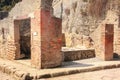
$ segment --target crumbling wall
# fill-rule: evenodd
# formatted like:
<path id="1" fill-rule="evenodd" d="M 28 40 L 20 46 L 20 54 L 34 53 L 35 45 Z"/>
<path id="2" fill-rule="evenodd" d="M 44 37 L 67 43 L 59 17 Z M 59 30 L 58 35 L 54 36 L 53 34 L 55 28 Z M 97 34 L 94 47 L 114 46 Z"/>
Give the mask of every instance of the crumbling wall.
<path id="1" fill-rule="evenodd" d="M 4 19 L 3 22 L 8 22 L 7 26 L 6 24 L 2 25 L 5 26 L 5 27 L 10 29 L 9 30 L 8 36 L 9 34 L 11 38 L 10 41 L 10 43 L 12 43 L 14 48 L 11 49 L 14 49 L 12 53 L 11 51 L 10 53 L 6 50 L 4 50 L 4 53 L 9 55 L 7 56 L 12 56 L 10 55 L 11 53 L 13 58 L 6 58 L 9 59 L 18 59 L 21 57 L 20 54 L 20 43 L 24 44 L 21 49 L 24 49 L 26 45 L 27 44 L 22 43 L 20 39 L 20 36 L 25 38 L 24 39 L 28 38 L 24 35 L 24 30 L 21 30 L 20 27 L 23 29 L 26 27 L 27 27 L 23 20 L 30 18 L 31 32 L 31 62 L 32 66 L 33 66 L 40 69 L 41 68 L 56 67 L 61 65 L 62 63 L 61 42 L 62 44 L 62 25 L 61 27 L 62 20 L 53 16 L 53 12 L 52 3 L 53 0 L 22 0 L 22 2 L 18 3 L 9 13 L 9 14 L 8 18 Z M 10 52 L 12 44 L 11 46 L 10 44 L 9 47 L 7 43 L 3 44 L 8 46 L 4 48 L 7 49 L 9 49 Z M 26 43 L 26 40 L 24 40 L 22 41 Z M 9 40 L 5 40 L 8 41 L 9 41 Z M 2 55 L 5 56 L 7 55 Z M 2 49 L 4 49 L 3 47 Z M 12 41 L 14 42 L 11 42 Z"/>
<path id="2" fill-rule="evenodd" d="M 104 18 L 100 18 L 99 20 L 89 15 L 88 10 L 89 4 L 89 0 L 73 0 L 75 1 L 71 0 L 67 1 L 68 0 L 60 0 L 58 4 L 56 2 L 56 6 L 54 3 L 53 7 L 54 5 L 54 15 L 58 17 L 61 17 L 62 19 L 62 30 L 64 34 L 65 32 L 66 42 L 66 46 L 69 47 L 84 48 L 82 47 L 87 48 L 92 48 L 93 46 L 93 41 L 89 35 L 96 29 L 103 19 Z M 61 12 L 58 11 L 61 10 Z"/>
<path id="3" fill-rule="evenodd" d="M 101 31 L 101 26 L 104 26 L 106 24 L 113 24 L 114 26 L 114 44 L 113 42 L 114 46 L 114 53 L 118 54 L 117 55 L 118 58 L 120 54 L 119 45 L 120 47 L 119 42 L 119 35 L 120 37 L 119 30 L 119 26 L 120 22 L 119 15 L 119 8 L 120 10 L 118 3 L 118 1 L 116 0 L 115 1 L 109 2 L 109 6 L 108 4 L 109 8 L 106 13 L 105 18 L 98 27 L 99 28 L 95 29 L 93 33 L 89 35 L 92 37 L 92 38 L 95 44 L 95 49 L 97 50 L 96 54 L 99 55 L 100 55 L 100 45 L 99 47 L 100 44 L 99 43 L 101 38 L 101 34 L 100 29 Z"/>
<path id="4" fill-rule="evenodd" d="M 19 59 L 17 58 L 21 56 L 15 55 L 16 53 L 17 55 L 17 47 L 16 47 L 19 43 L 20 42 L 15 42 L 15 36 L 19 35 L 17 34 L 15 34 L 15 29 L 14 20 L 17 19 L 22 19 L 30 17 L 34 17 L 34 15 L 33 15 L 35 10 L 40 9 L 40 0 L 34 0 L 36 1 L 32 0 L 22 0 L 22 1 L 16 4 L 14 8 L 10 11 L 8 17 L 4 18 L 5 19 L 0 20 L 0 28 L 2 29 L 2 27 L 5 31 L 4 30 L 5 37 L 4 41 L 2 35 L 3 36 L 2 30 L 1 31 L 0 29 L 1 36 L 1 40 L 0 45 L 1 43 L 0 48 L 1 46 L 1 52 L 0 50 L 1 57 L 9 59 Z M 4 42 L 4 45 L 3 43 Z"/>
<path id="5" fill-rule="evenodd" d="M 62 27 L 63 33 L 65 33 L 66 42 L 66 46 L 69 47 L 93 48 L 95 47 L 95 44 L 99 44 L 100 36 L 100 29 L 101 25 L 108 24 L 114 24 L 114 52 L 116 53 L 120 53 L 119 50 L 119 22 L 120 24 L 119 18 L 119 14 L 120 8 L 119 4 L 120 4 L 119 0 L 85 0 L 68 0 L 70 1 L 64 0 L 55 0 L 55 3 L 53 4 L 54 10 L 54 14 L 57 18 L 58 17 L 62 18 Z M 85 47 L 80 47 L 83 46 Z"/>
<path id="6" fill-rule="evenodd" d="M 103 16 L 99 18 L 96 18 L 91 15 L 89 15 L 89 10 L 88 12 L 89 6 L 89 0 L 68 0 L 70 1 L 64 0 L 53 0 L 53 6 L 54 10 L 52 9 L 50 9 L 52 4 L 51 5 L 52 0 L 42 0 L 42 1 L 40 4 L 40 0 L 22 0 L 22 2 L 17 3 L 15 7 L 9 12 L 9 16 L 8 17 L 1 20 L 0 21 L 0 26 L 1 30 L 0 31 L 1 35 L 0 36 L 1 40 L 0 44 L 1 49 L 1 53 L 0 54 L 4 55 L 3 57 L 8 55 L 10 59 L 16 58 L 15 57 L 16 56 L 12 53 L 16 53 L 16 45 L 19 44 L 15 42 L 14 31 L 15 33 L 15 28 L 13 22 L 14 24 L 14 19 L 22 19 L 28 17 L 30 17 L 35 18 L 34 13 L 35 10 L 42 9 L 51 10 L 51 15 L 53 11 L 56 17 L 62 18 L 62 29 L 64 34 L 65 32 L 66 42 L 66 46 L 69 47 L 88 48 L 93 48 L 94 46 L 94 44 L 98 44 L 99 41 L 97 41 L 99 37 L 99 29 L 100 25 L 108 23 L 108 24 L 111 23 L 115 25 L 114 34 L 115 34 L 114 41 L 114 50 L 116 53 L 120 53 L 119 50 L 119 31 L 120 19 L 118 15 L 119 15 L 120 7 L 118 2 L 116 2 L 120 0 L 109 0 L 112 1 L 108 3 L 106 7 L 107 7 L 107 11 L 103 10 Z M 94 10 L 92 12 L 96 11 L 98 10 Z M 42 4 L 47 3 L 44 5 Z M 94 35 L 94 36 L 91 35 L 95 34 Z M 10 57 L 13 56 L 15 56 L 14 57 Z M 39 5 L 41 4 L 41 6 Z M 7 25 L 6 23 L 7 21 Z M 3 34 L 4 32 L 4 36 Z M 106 0 L 103 0 L 104 1 Z"/>

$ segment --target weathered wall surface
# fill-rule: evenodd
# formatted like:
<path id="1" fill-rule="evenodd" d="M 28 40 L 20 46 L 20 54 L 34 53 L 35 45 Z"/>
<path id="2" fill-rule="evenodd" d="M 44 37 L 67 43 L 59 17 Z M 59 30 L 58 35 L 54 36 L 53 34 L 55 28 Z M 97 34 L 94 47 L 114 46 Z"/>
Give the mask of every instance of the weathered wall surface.
<path id="1" fill-rule="evenodd" d="M 119 32 L 120 26 L 119 28 L 120 24 L 119 26 L 120 22 L 119 15 L 120 13 L 119 12 L 120 10 L 118 9 L 120 9 L 118 5 L 118 3 L 115 3 L 118 1 L 114 1 L 109 4 L 110 5 L 111 5 L 105 16 L 105 18 L 100 24 L 97 29 L 95 29 L 93 33 L 89 35 L 92 37 L 92 38 L 95 44 L 96 45 L 94 45 L 96 50 L 97 50 L 96 54 L 98 55 L 102 54 L 100 53 L 101 51 L 100 47 L 101 48 L 100 44 L 101 40 L 100 42 L 101 38 L 102 40 L 101 35 L 102 35 L 101 28 L 103 26 L 106 24 L 113 24 L 114 26 L 114 43 L 113 41 L 114 47 L 114 53 L 117 53 L 119 57 L 120 53 L 119 46 L 120 46 L 119 41 L 120 40 L 119 36 L 120 36 Z"/>
<path id="2" fill-rule="evenodd" d="M 71 50 L 63 51 L 64 58 L 64 61 L 71 61 L 83 59 L 91 58 L 95 57 L 95 50 L 93 49 L 90 49 L 86 50 L 73 50 L 69 51 Z"/>
<path id="3" fill-rule="evenodd" d="M 0 29 L 1 27 L 0 31 L 1 35 L 0 33 L 0 48 L 1 46 L 0 51 L 0 53 L 1 57 L 11 59 L 15 59 L 16 56 L 15 55 L 17 50 L 16 47 L 19 43 L 20 42 L 15 42 L 15 38 L 14 35 L 18 35 L 19 34 L 14 34 L 15 30 L 14 23 L 14 19 L 22 18 L 27 17 L 34 17 L 33 15 L 34 11 L 40 8 L 40 0 L 34 0 L 36 1 L 30 0 L 22 0 L 22 2 L 17 3 L 14 8 L 10 11 L 8 17 L 4 18 L 5 19 L 0 20 Z"/>
<path id="4" fill-rule="evenodd" d="M 96 4 L 92 3 L 91 4 L 93 4 L 92 10 L 92 15 L 96 15 L 96 16 L 103 15 L 100 17 L 95 17 L 90 15 L 89 10 L 90 4 L 89 4 L 89 0 L 68 0 L 70 1 L 64 0 L 54 0 L 56 1 L 53 6 L 54 6 L 54 15 L 63 19 L 62 23 L 63 33 L 65 33 L 66 39 L 66 46 L 69 47 L 79 47 L 84 46 L 84 48 L 92 48 L 96 46 L 95 44 L 99 44 L 100 40 L 101 33 L 100 28 L 102 25 L 107 24 L 114 24 L 114 52 L 120 54 L 119 49 L 119 30 L 120 23 L 119 16 L 120 13 L 119 12 L 120 10 L 118 0 L 111 1 L 111 2 L 108 0 L 107 4 L 106 3 L 107 0 L 99 0 L 95 0 L 96 2 L 99 1 Z M 102 5 L 98 4 L 98 3 L 102 3 L 100 2 L 102 1 L 103 4 Z M 100 14 L 100 11 L 102 11 L 102 14 Z M 94 12 L 98 12 L 98 15 L 96 13 Z M 98 49 L 100 48 L 97 45 Z M 103 7 L 103 11 L 102 9 Z M 100 7 L 101 6 L 101 9 Z"/>
<path id="5" fill-rule="evenodd" d="M 89 36 L 98 26 L 102 19 L 98 20 L 88 15 L 88 10 L 87 12 L 88 6 L 88 1 L 86 0 L 87 1 L 81 0 L 68 0 L 70 1 L 64 0 L 63 1 L 61 0 L 57 1 L 60 3 L 54 3 L 54 15 L 58 17 L 61 17 L 63 21 L 62 22 L 63 33 L 65 33 L 66 39 L 66 46 L 69 47 L 77 47 L 81 48 L 79 47 L 84 46 L 87 48 L 91 48 L 93 44 L 92 40 Z"/>
<path id="6" fill-rule="evenodd" d="M 33 15 L 35 10 L 36 11 L 40 9 L 50 10 L 50 15 L 51 15 L 53 11 L 54 15 L 51 16 L 55 16 L 61 18 L 62 18 L 62 30 L 64 34 L 65 32 L 66 41 L 66 45 L 67 47 L 84 48 L 92 48 L 96 47 L 96 44 L 98 44 L 98 50 L 100 46 L 99 45 L 101 33 L 100 29 L 101 25 L 108 24 L 114 24 L 114 52 L 116 53 L 120 53 L 119 46 L 120 48 L 120 34 L 119 36 L 120 30 L 120 18 L 119 14 L 120 8 L 119 4 L 115 2 L 120 0 L 115 0 L 111 2 L 108 3 L 110 4 L 106 4 L 108 8 L 104 13 L 103 11 L 103 16 L 97 18 L 90 15 L 88 10 L 89 8 L 89 0 L 52 0 L 42 0 L 41 4 L 40 1 L 41 0 L 22 0 L 22 2 L 20 2 L 9 12 L 9 16 L 8 17 L 1 20 L 0 21 L 0 53 L 1 57 L 10 59 L 14 59 L 15 57 L 14 53 L 15 54 L 17 49 L 16 44 L 17 46 L 19 42 L 15 42 L 15 37 L 13 36 L 17 35 L 15 32 L 14 19 L 22 19 L 30 17 L 36 20 L 38 19 Z M 97 8 L 93 9 L 94 7 L 91 10 L 99 12 Z M 52 1 L 53 1 L 53 6 L 54 10 L 52 9 L 51 4 Z M 96 1 L 107 1 L 105 0 L 93 0 Z M 40 17 L 40 15 L 37 16 Z M 7 25 L 6 23 L 7 21 Z M 34 57 L 36 57 L 35 55 Z"/>
<path id="7" fill-rule="evenodd" d="M 61 51 L 62 39 L 62 25 L 61 27 L 62 20 L 53 16 L 52 13 L 53 15 L 52 1 L 54 0 L 35 0 L 37 1 L 29 0 L 21 0 L 23 1 L 19 3 L 9 12 L 9 16 L 6 18 L 0 21 L 1 22 L 9 22 L 6 24 L 2 24 L 4 25 L 0 26 L 2 28 L 3 26 L 2 36 L 2 40 L 0 40 L 5 43 L 2 43 L 1 44 L 2 48 L 1 53 L 0 53 L 3 58 L 10 59 L 20 59 L 21 55 L 20 53 L 26 53 L 27 52 L 22 52 L 25 50 L 20 51 L 20 47 L 22 47 L 21 49 L 28 48 L 27 43 L 27 42 L 31 43 L 31 60 L 32 66 L 33 66 L 40 69 L 40 68 L 44 68 L 55 67 L 60 66 L 62 63 L 62 55 Z M 26 43 L 25 39 L 27 38 L 24 33 L 24 32 L 27 33 L 23 30 L 26 30 L 27 26 L 28 26 L 32 27 L 30 29 L 31 31 L 29 36 L 28 34 L 28 38 L 31 34 L 31 42 L 27 41 Z M 5 28 L 8 29 L 9 33 L 6 33 L 4 30 Z M 8 40 L 11 44 L 9 45 L 7 44 Z M 24 41 L 20 39 L 24 37 Z M 29 21 L 29 22 L 25 20 L 28 19 Z M 8 36 L 10 36 L 9 40 L 8 37 Z M 31 23 L 28 25 L 26 24 Z M 4 39 L 6 41 L 4 42 Z M 21 46 L 20 44 L 21 42 Z M 12 50 L 13 49 L 15 50 Z M 10 52 L 11 51 L 13 52 Z M 2 54 L 3 53 L 5 54 Z"/>

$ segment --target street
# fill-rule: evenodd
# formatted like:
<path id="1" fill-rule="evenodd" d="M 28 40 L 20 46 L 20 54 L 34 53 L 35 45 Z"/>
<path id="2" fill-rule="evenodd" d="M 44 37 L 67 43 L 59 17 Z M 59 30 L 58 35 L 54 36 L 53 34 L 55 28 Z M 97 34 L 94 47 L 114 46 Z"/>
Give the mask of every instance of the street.
<path id="1" fill-rule="evenodd" d="M 96 71 L 92 72 L 82 73 L 70 75 L 60 77 L 50 78 L 45 80 L 120 80 L 120 68 L 115 68 L 117 69 L 111 69 Z"/>
<path id="2" fill-rule="evenodd" d="M 15 80 L 15 79 L 8 75 L 4 73 L 3 74 L 0 70 L 0 80 Z"/>
<path id="3" fill-rule="evenodd" d="M 45 79 L 39 79 L 42 80 L 120 80 L 120 68 L 115 68 L 117 69 L 110 69 L 97 71 L 82 73 L 76 74 L 64 76 L 57 77 Z M 15 80 L 15 79 L 4 73 L 0 72 L 0 80 Z"/>

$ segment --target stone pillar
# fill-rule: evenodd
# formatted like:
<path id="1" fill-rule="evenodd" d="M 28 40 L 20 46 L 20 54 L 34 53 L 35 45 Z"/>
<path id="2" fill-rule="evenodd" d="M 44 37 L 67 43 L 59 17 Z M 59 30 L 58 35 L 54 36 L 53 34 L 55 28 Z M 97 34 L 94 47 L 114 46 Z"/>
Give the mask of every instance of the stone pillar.
<path id="1" fill-rule="evenodd" d="M 61 51 L 62 43 L 62 20 L 54 17 L 52 15 L 52 10 L 51 5 L 52 0 L 41 0 L 41 6 L 40 10 L 37 10 L 34 14 L 33 18 L 31 20 L 31 60 L 32 66 L 33 66 L 40 69 L 43 68 L 47 68 L 60 66 L 62 62 L 62 55 Z"/>
<path id="2" fill-rule="evenodd" d="M 100 43 L 101 49 L 101 55 L 99 57 L 104 60 L 112 60 L 113 58 L 113 46 L 114 32 L 114 25 L 112 24 L 104 24 L 106 25 L 101 28 L 101 34 L 102 32 L 101 37 L 101 45 Z M 98 43 L 99 43 L 99 42 L 98 41 Z"/>

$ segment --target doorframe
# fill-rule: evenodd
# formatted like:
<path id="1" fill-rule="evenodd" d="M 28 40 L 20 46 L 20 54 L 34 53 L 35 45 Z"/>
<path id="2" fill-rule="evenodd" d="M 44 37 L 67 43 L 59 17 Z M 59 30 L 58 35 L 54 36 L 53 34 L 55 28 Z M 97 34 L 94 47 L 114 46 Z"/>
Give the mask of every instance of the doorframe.
<path id="1" fill-rule="evenodd" d="M 21 58 L 21 51 L 20 51 L 20 25 L 21 25 L 21 21 L 23 21 L 23 20 L 28 20 L 29 19 L 30 20 L 30 26 L 31 26 L 31 18 L 28 17 L 25 17 L 25 18 L 17 18 L 17 19 L 14 19 L 14 43 L 15 43 L 15 47 L 16 47 L 16 49 L 14 55 L 15 55 L 15 59 L 20 59 Z M 30 28 L 30 34 L 31 34 L 31 28 Z M 30 42 L 31 43 L 31 41 Z M 31 50 L 31 48 L 30 49 Z M 31 37 L 31 36 L 30 36 Z M 31 40 L 31 39 L 30 39 Z M 31 55 L 31 54 L 30 55 Z M 32 56 L 31 56 L 32 57 Z"/>

